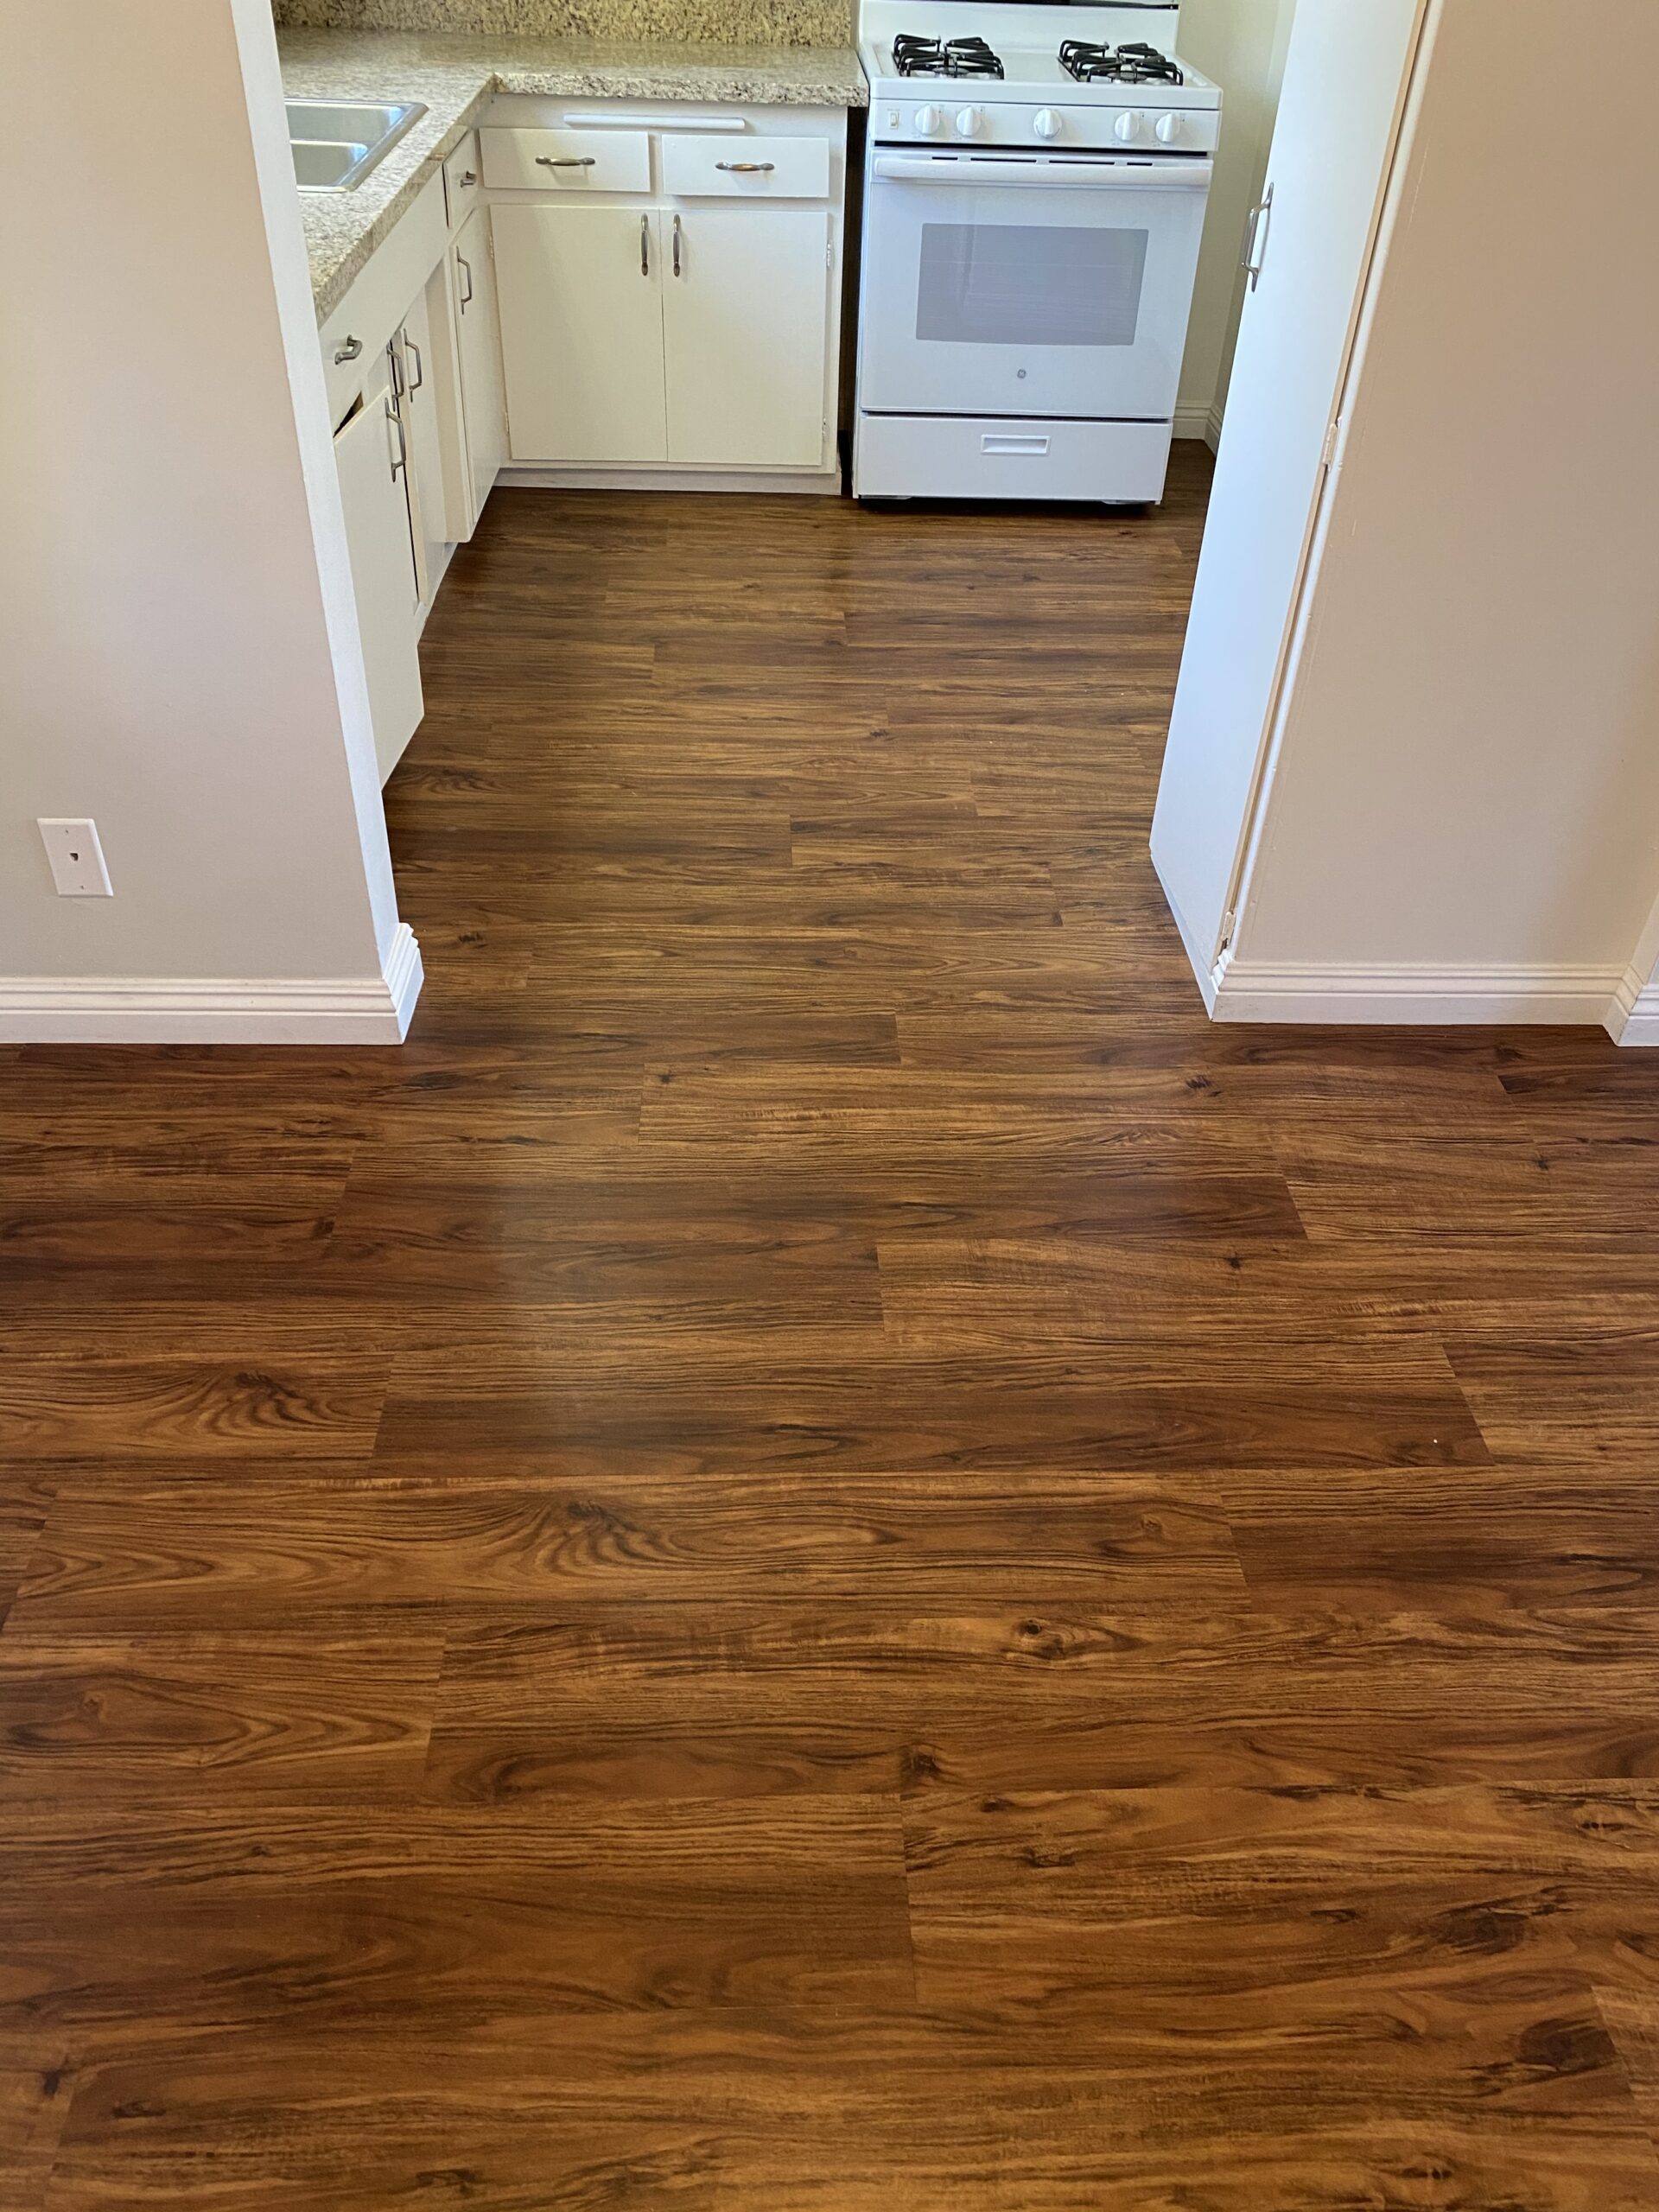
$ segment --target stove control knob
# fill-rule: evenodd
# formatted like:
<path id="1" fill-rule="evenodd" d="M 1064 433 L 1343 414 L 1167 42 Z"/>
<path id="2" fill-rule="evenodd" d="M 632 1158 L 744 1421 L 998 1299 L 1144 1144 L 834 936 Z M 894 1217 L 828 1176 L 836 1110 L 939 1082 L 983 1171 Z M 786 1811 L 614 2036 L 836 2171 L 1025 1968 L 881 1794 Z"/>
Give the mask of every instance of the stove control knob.
<path id="1" fill-rule="evenodd" d="M 918 110 L 914 120 L 915 129 L 923 137 L 932 137 L 940 130 L 944 118 L 939 109 L 929 104 Z"/>
<path id="2" fill-rule="evenodd" d="M 1137 141 L 1141 136 L 1144 118 L 1139 111 L 1129 111 L 1121 114 L 1115 124 L 1115 135 L 1121 143 L 1132 143 Z"/>
<path id="3" fill-rule="evenodd" d="M 1156 125 L 1156 137 L 1166 146 L 1179 143 L 1184 134 L 1184 118 L 1178 113 L 1167 113 L 1160 118 Z"/>
<path id="4" fill-rule="evenodd" d="M 1057 138 L 1061 133 L 1063 127 L 1062 118 L 1050 107 L 1039 110 L 1033 119 L 1033 130 L 1040 139 L 1050 140 Z"/>
<path id="5" fill-rule="evenodd" d="M 963 137 L 972 137 L 978 134 L 982 127 L 983 119 L 981 109 L 970 106 L 961 109 L 956 118 L 956 128 L 958 135 Z"/>

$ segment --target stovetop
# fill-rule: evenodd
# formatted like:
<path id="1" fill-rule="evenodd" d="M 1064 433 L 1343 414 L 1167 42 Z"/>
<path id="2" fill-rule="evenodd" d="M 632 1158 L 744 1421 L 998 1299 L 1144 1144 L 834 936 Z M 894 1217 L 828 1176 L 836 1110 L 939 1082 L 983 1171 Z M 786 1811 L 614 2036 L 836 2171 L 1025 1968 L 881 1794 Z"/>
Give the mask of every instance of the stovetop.
<path id="1" fill-rule="evenodd" d="M 1219 89 L 1184 61 L 1145 41 L 1109 41 L 1069 37 L 1039 45 L 984 35 L 948 18 L 938 34 L 906 28 L 866 45 L 861 57 L 874 92 L 925 96 L 929 85 L 970 89 L 976 98 L 1003 102 L 1065 98 L 1071 105 L 1116 105 L 1136 100 L 1189 109 L 1217 107 Z"/>
<path id="2" fill-rule="evenodd" d="M 1138 159 L 1213 155 L 1218 143 L 1220 89 L 1179 57 L 1178 7 L 1157 0 L 1136 0 L 1136 4 L 1051 4 L 1049 0 L 860 0 L 862 64 L 871 86 L 871 143 L 905 146 L 962 142 L 982 148 L 1122 152 Z"/>

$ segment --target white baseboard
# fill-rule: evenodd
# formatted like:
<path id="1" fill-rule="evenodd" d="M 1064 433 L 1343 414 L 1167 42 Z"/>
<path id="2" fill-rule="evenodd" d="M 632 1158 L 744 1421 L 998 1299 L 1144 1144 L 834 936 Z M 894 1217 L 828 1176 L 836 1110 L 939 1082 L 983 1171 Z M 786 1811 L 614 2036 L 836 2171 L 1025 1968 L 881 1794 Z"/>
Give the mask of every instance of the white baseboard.
<path id="1" fill-rule="evenodd" d="M 1402 967 L 1268 963 L 1235 957 L 1221 968 L 1212 1012 L 1217 1020 L 1331 1024 L 1524 1024 L 1601 1025 L 1605 1020 L 1619 975 L 1603 968 L 1585 966 Z"/>
<path id="2" fill-rule="evenodd" d="M 1614 987 L 1611 1003 L 1604 1016 L 1605 1027 L 1614 1042 L 1621 1046 L 1659 1048 L 1659 988 L 1647 980 L 1647 970 L 1632 965 Z"/>
<path id="3" fill-rule="evenodd" d="M 380 976 L 361 979 L 233 980 L 0 977 L 0 1043 L 149 1043 L 392 1045 L 404 1039 L 424 978 L 418 944 L 408 924 L 399 924 Z"/>
<path id="4" fill-rule="evenodd" d="M 1177 439 L 1189 439 L 1205 442 L 1213 451 L 1218 448 L 1223 418 L 1222 410 L 1218 405 L 1177 407 L 1173 420 L 1173 436 Z"/>
<path id="5" fill-rule="evenodd" d="M 839 467 L 826 471 L 736 470 L 509 464 L 500 470 L 497 483 L 511 487 L 532 488 L 839 495 L 842 486 Z"/>

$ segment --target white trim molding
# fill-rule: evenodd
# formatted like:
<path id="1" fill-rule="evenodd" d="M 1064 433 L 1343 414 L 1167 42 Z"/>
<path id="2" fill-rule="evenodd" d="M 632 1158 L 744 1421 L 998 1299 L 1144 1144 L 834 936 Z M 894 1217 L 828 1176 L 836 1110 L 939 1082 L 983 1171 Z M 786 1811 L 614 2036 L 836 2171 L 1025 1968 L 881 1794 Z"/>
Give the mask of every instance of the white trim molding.
<path id="1" fill-rule="evenodd" d="M 608 467 L 509 462 L 501 467 L 497 481 L 506 487 L 576 490 L 775 493 L 840 496 L 842 478 L 839 468 L 813 471 L 720 469 L 707 467 L 655 467 L 616 465 Z"/>
<path id="2" fill-rule="evenodd" d="M 398 924 L 381 976 L 366 978 L 269 980 L 0 977 L 0 1043 L 216 1043 L 252 1045 L 339 1044 L 395 1045 L 404 1041 L 424 977 L 418 944 L 408 924 Z"/>
<path id="3" fill-rule="evenodd" d="M 1607 1020 L 1610 1000 L 1619 982 L 1618 971 L 1595 966 L 1379 966 L 1269 962 L 1224 958 L 1218 969 L 1212 1014 L 1217 1020 L 1331 1024 L 1544 1024 L 1599 1026 Z"/>
<path id="4" fill-rule="evenodd" d="M 1617 1046 L 1633 1047 L 1659 1047 L 1659 981 L 1650 980 L 1648 969 L 1633 963 L 1617 983 L 1603 1020 L 1608 1033 Z"/>
<path id="5" fill-rule="evenodd" d="M 1173 416 L 1173 436 L 1176 438 L 1205 442 L 1213 451 L 1218 448 L 1223 416 L 1220 404 L 1178 406 Z"/>

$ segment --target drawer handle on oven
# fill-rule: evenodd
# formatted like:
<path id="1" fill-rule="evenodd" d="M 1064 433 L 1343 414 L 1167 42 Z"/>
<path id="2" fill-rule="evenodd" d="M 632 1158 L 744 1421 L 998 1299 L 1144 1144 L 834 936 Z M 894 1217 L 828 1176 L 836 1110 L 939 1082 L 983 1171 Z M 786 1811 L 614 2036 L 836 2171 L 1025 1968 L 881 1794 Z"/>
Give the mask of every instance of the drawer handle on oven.
<path id="1" fill-rule="evenodd" d="M 596 166 L 596 156 L 536 156 L 535 164 L 557 169 L 570 168 L 588 168 Z"/>
<path id="2" fill-rule="evenodd" d="M 1031 157 L 944 155 L 937 156 L 880 155 L 871 164 L 877 180 L 918 182 L 944 188 L 978 184 L 1005 189 L 1178 191 L 1208 190 L 1214 171 L 1210 159 L 1186 156 L 1156 157 Z"/>
<path id="3" fill-rule="evenodd" d="M 1047 435 L 1030 434 L 984 434 L 982 437 L 982 451 L 989 454 L 1041 455 L 1048 452 L 1051 440 Z"/>
<path id="4" fill-rule="evenodd" d="M 741 175 L 772 173 L 776 165 L 771 162 L 731 162 L 719 161 L 715 165 L 715 170 Z"/>

